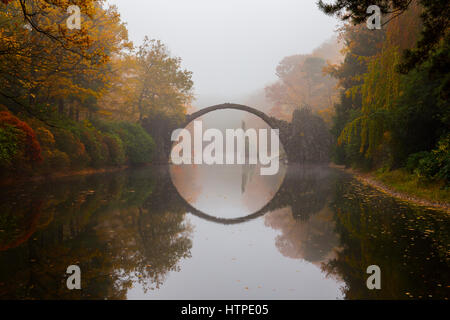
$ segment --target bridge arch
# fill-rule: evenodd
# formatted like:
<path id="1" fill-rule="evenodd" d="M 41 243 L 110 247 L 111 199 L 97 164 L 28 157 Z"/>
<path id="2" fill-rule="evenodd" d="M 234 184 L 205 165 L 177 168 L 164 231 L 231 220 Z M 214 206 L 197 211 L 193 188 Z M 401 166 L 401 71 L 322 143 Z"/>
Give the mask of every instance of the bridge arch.
<path id="1" fill-rule="evenodd" d="M 191 122 L 200 117 L 206 114 L 214 111 L 221 110 L 231 109 L 243 111 L 253 114 L 257 116 L 263 120 L 273 129 L 279 129 L 273 118 L 267 115 L 263 112 L 251 107 L 243 105 L 237 104 L 225 103 L 223 104 L 216 105 L 205 108 L 186 116 L 186 120 L 183 127 L 185 127 Z"/>
<path id="2" fill-rule="evenodd" d="M 257 211 L 252 213 L 245 216 L 234 218 L 222 218 L 211 215 L 204 212 L 196 208 L 187 201 L 183 197 L 178 190 L 174 185 L 172 185 L 174 190 L 179 198 L 183 202 L 187 212 L 197 217 L 207 221 L 219 224 L 226 225 L 233 225 L 247 222 L 251 220 L 256 219 L 263 216 L 267 213 L 274 210 L 274 209 L 278 209 L 278 206 L 273 206 L 274 203 L 278 203 L 283 196 L 282 195 L 285 190 L 285 180 L 283 183 L 270 201 Z"/>
<path id="3" fill-rule="evenodd" d="M 200 110 L 191 114 L 186 115 L 184 123 L 181 125 L 185 128 L 194 120 L 206 114 L 214 111 L 231 109 L 234 110 L 244 111 L 255 115 L 263 120 L 271 129 L 279 129 L 279 136 L 281 144 L 285 147 L 286 135 L 286 127 L 289 125 L 284 121 L 269 116 L 263 112 L 254 108 L 245 105 L 228 103 L 221 104 L 212 106 Z M 282 185 L 279 189 L 274 197 L 261 209 L 244 217 L 232 218 L 220 218 L 205 213 L 192 206 L 189 202 L 185 200 L 173 183 L 171 178 L 173 188 L 176 193 L 183 201 L 188 212 L 200 218 L 211 222 L 228 225 L 243 223 L 262 216 L 271 210 L 271 204 L 274 198 L 278 196 L 283 188 Z"/>

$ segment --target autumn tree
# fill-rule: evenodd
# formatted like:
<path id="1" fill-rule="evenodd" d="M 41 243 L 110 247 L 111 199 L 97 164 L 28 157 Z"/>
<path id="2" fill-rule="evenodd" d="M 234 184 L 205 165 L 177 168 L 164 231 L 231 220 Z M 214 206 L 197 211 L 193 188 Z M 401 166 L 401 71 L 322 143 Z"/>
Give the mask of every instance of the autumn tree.
<path id="1" fill-rule="evenodd" d="M 336 142 L 347 123 L 354 119 L 360 110 L 362 103 L 362 96 L 360 88 L 363 82 L 362 75 L 367 72 L 368 67 L 371 58 L 375 56 L 380 52 L 385 35 L 384 30 L 368 30 L 365 26 L 361 25 L 354 26 L 350 25 L 345 25 L 340 30 L 340 34 L 344 47 L 343 51 L 345 55 L 343 62 L 339 64 L 328 66 L 327 71 L 329 74 L 337 79 L 340 92 L 340 97 L 338 102 L 334 105 L 335 111 L 331 130 Z M 360 142 L 352 140 L 350 144 L 335 144 L 333 152 L 333 160 L 340 164 L 348 164 L 355 161 L 360 161 L 365 158 L 359 153 Z"/>
<path id="2" fill-rule="evenodd" d="M 5 35 L 0 42 L 0 63 L 1 73 L 0 80 L 2 84 L 0 94 L 16 112 L 24 111 L 33 116 L 43 118 L 57 105 L 60 112 L 66 112 L 75 119 L 81 108 L 93 110 L 96 101 L 101 95 L 109 80 L 109 61 L 112 55 L 117 54 L 128 45 L 127 32 L 115 8 L 103 9 L 103 1 L 91 2 L 87 1 L 80 3 L 82 10 L 84 9 L 81 30 L 68 30 L 66 23 L 67 15 L 65 9 L 71 2 L 65 1 L 54 4 L 44 1 L 13 1 L 0 11 L 4 27 L 0 32 Z"/>
<path id="3" fill-rule="evenodd" d="M 275 105 L 271 111 L 273 115 L 286 120 L 290 120 L 293 110 L 305 105 L 309 106 L 316 112 L 326 113 L 325 110 L 331 110 L 336 97 L 336 89 L 335 91 L 336 80 L 323 71 L 327 65 L 327 60 L 320 55 L 331 57 L 322 50 L 316 50 L 312 54 L 304 55 L 295 55 L 284 58 L 277 67 L 276 71 L 279 81 L 265 88 L 266 97 Z M 323 45 L 328 45 L 328 49 L 337 48 L 338 44 L 334 40 Z M 334 60 L 339 60 L 331 55 Z"/>
<path id="4" fill-rule="evenodd" d="M 398 68 L 405 74 L 428 59 L 434 53 L 438 50 L 440 43 L 449 35 L 450 27 L 450 2 L 446 0 L 378 0 L 335 0 L 333 4 L 328 4 L 321 0 L 318 3 L 320 9 L 329 15 L 336 15 L 345 21 L 350 21 L 355 24 L 359 24 L 365 21 L 371 14 L 367 12 L 367 8 L 371 5 L 376 5 L 380 7 L 381 11 L 386 17 L 384 23 L 385 24 L 403 14 L 414 5 L 418 4 L 423 8 L 420 16 L 423 24 L 420 36 L 415 46 L 404 51 L 403 60 Z"/>
<path id="5" fill-rule="evenodd" d="M 138 95 L 137 104 L 140 119 L 143 118 L 150 108 L 164 109 L 170 111 L 174 111 L 182 109 L 192 99 L 191 90 L 193 86 L 192 78 L 192 72 L 181 69 L 181 58 L 175 57 L 171 57 L 167 48 L 160 40 L 150 40 L 146 37 L 143 44 L 139 48 L 136 56 L 137 90 Z"/>
<path id="6" fill-rule="evenodd" d="M 154 40 L 146 37 L 142 45 L 137 48 L 136 51 L 129 55 L 124 57 L 122 61 L 117 60 L 116 64 L 121 71 L 118 77 L 118 82 L 116 86 L 120 90 L 126 94 L 122 97 L 112 92 L 104 99 L 103 107 L 105 111 L 113 114 L 115 111 L 120 110 L 124 113 L 128 113 L 128 118 L 138 120 L 142 120 L 153 110 L 158 110 L 163 111 L 169 114 L 176 113 L 184 114 L 185 108 L 190 102 L 192 98 L 192 89 L 193 85 L 191 72 L 181 68 L 181 59 L 177 57 L 172 57 L 166 46 L 159 40 Z"/>
<path id="7" fill-rule="evenodd" d="M 398 73 L 396 69 L 401 60 L 401 51 L 414 45 L 420 30 L 420 24 L 416 22 L 420 12 L 418 6 L 412 5 L 407 12 L 393 20 L 386 28 L 386 36 L 381 51 L 369 59 L 367 72 L 360 74 L 361 84 L 353 86 L 350 91 L 361 96 L 361 104 L 352 117 L 342 130 L 337 143 L 357 147 L 359 153 L 373 165 L 378 166 L 382 163 L 389 166 L 398 166 L 404 164 L 405 158 L 408 154 L 423 150 L 431 150 L 441 134 L 445 133 L 442 115 L 446 113 L 437 103 L 436 97 L 439 81 L 431 79 L 425 82 L 421 79 L 424 71 L 414 70 L 406 77 Z M 402 32 L 407 27 L 409 31 L 409 37 L 405 40 Z M 416 96 L 419 91 L 423 97 L 427 97 L 425 104 Z M 407 101 L 410 94 L 415 95 L 414 101 Z M 414 82 L 408 79 L 414 77 Z M 410 87 L 416 88 L 411 92 Z M 416 84 L 421 84 L 419 89 Z"/>

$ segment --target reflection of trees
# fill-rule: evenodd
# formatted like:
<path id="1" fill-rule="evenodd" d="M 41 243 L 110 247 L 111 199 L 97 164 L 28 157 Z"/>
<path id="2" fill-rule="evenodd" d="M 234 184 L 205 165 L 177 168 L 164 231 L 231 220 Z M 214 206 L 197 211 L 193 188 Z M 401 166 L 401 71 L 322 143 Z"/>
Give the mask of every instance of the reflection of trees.
<path id="1" fill-rule="evenodd" d="M 328 260 L 333 253 L 338 241 L 334 229 L 331 213 L 328 207 L 328 203 L 330 199 L 330 186 L 334 178 L 334 172 L 327 168 L 318 166 L 291 165 L 288 169 L 285 180 L 280 191 L 270 204 L 272 211 L 265 216 L 265 224 L 282 232 L 276 239 L 276 246 L 283 255 L 297 259 L 301 258 L 314 263 L 318 263 Z"/>
<path id="2" fill-rule="evenodd" d="M 32 206 L 23 206 L 21 202 L 20 204 L 15 203 L 13 207 L 4 205 L 0 206 L 0 251 L 4 251 L 9 249 L 14 248 L 27 241 L 36 230 L 41 214 L 41 210 L 42 202 L 37 202 Z"/>
<path id="3" fill-rule="evenodd" d="M 331 212 L 326 208 L 314 215 L 307 221 L 296 220 L 293 216 L 289 208 L 284 208 L 267 214 L 265 217 L 265 224 L 281 232 L 276 239 L 276 245 L 278 249 L 284 256 L 296 259 L 302 259 L 314 263 L 320 263 L 326 261 L 334 256 L 334 251 L 338 243 L 338 239 L 334 231 L 334 225 L 330 216 Z"/>
<path id="4" fill-rule="evenodd" d="M 448 247 L 450 240 L 448 232 L 450 225 L 450 218 L 442 213 L 404 205 L 391 198 L 387 197 L 372 189 L 364 186 L 352 180 L 335 185 L 333 208 L 336 224 L 336 230 L 340 236 L 342 249 L 334 260 L 330 261 L 324 268 L 328 273 L 338 275 L 346 282 L 345 295 L 347 299 L 395 299 L 418 298 L 441 298 L 448 297 L 448 285 L 450 278 L 448 273 L 449 263 Z M 368 290 L 366 286 L 366 268 L 373 264 L 380 266 L 382 274 L 382 290 Z"/>
<path id="5" fill-rule="evenodd" d="M 300 220 L 307 221 L 310 217 L 324 208 L 330 195 L 330 182 L 333 177 L 331 171 L 327 168 L 322 166 L 304 165 L 297 165 L 293 164 L 288 167 L 285 179 L 277 194 L 267 207 L 267 211 L 272 211 L 290 206 L 291 207 L 294 218 Z"/>
<path id="6" fill-rule="evenodd" d="M 182 203 L 171 193 L 167 192 L 168 176 L 167 170 L 156 171 L 152 169 L 129 173 L 122 173 L 76 178 L 63 183 L 44 184 L 32 192 L 18 188 L 15 197 L 25 193 L 32 198 L 23 199 L 20 206 L 14 203 L 14 192 L 9 194 L 9 202 L 3 201 L 2 206 L 11 206 L 8 210 L 0 212 L 0 229 L 9 235 L 18 230 L 24 229 L 19 234 L 32 234 L 29 240 L 25 239 L 14 248 L 6 243 L 0 232 L 0 244 L 4 251 L 0 252 L 0 298 L 47 298 L 68 299 L 77 298 L 120 299 L 125 298 L 128 289 L 134 281 L 139 282 L 147 289 L 157 287 L 162 283 L 167 272 L 177 269 L 177 262 L 184 257 L 188 257 L 191 244 L 189 237 L 189 226 L 184 223 L 184 213 Z M 68 291 L 65 284 L 65 273 L 67 266 L 72 264 L 80 265 L 82 272 L 82 291 Z M 39 208 L 40 215 L 38 221 L 33 223 L 39 229 L 33 235 L 34 229 L 30 227 L 31 221 L 22 217 L 28 212 L 34 212 Z M 16 212 L 19 218 L 17 222 L 6 224 L 2 221 L 12 221 L 8 212 Z"/>

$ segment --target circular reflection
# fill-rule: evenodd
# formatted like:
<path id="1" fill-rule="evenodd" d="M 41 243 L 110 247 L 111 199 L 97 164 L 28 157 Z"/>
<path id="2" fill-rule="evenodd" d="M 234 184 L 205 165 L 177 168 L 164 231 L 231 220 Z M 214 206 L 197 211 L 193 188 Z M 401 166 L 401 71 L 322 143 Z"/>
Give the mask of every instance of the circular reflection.
<path id="1" fill-rule="evenodd" d="M 258 164 L 254 165 L 246 164 L 240 165 L 236 164 L 232 165 L 189 165 L 185 164 L 179 165 L 170 164 L 170 173 L 172 181 L 178 192 L 192 207 L 210 216 L 225 219 L 233 219 L 247 216 L 258 211 L 268 204 L 277 193 L 285 177 L 287 166 L 285 162 L 286 157 L 283 147 L 280 142 L 279 171 L 273 175 L 261 175 L 261 168 L 266 166 Z M 206 114 L 195 121 L 202 121 L 203 131 L 212 128 L 219 129 L 225 138 L 225 129 L 251 128 L 260 129 L 271 129 L 262 119 L 250 113 L 236 110 L 221 110 Z M 193 124 L 191 123 L 186 128 L 194 138 Z"/>

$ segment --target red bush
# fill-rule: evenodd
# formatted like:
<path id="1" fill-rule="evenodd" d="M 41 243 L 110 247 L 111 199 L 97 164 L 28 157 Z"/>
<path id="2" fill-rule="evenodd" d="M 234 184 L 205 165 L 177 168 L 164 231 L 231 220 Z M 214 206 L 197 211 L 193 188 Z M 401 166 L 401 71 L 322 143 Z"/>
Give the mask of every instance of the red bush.
<path id="1" fill-rule="evenodd" d="M 25 149 L 24 151 L 26 159 L 32 162 L 38 162 L 42 161 L 41 152 L 41 148 L 36 136 L 35 132 L 33 130 L 26 122 L 22 121 L 8 111 L 0 111 L 0 126 L 4 126 L 6 124 L 15 127 L 21 131 L 22 131 L 25 137 Z"/>

